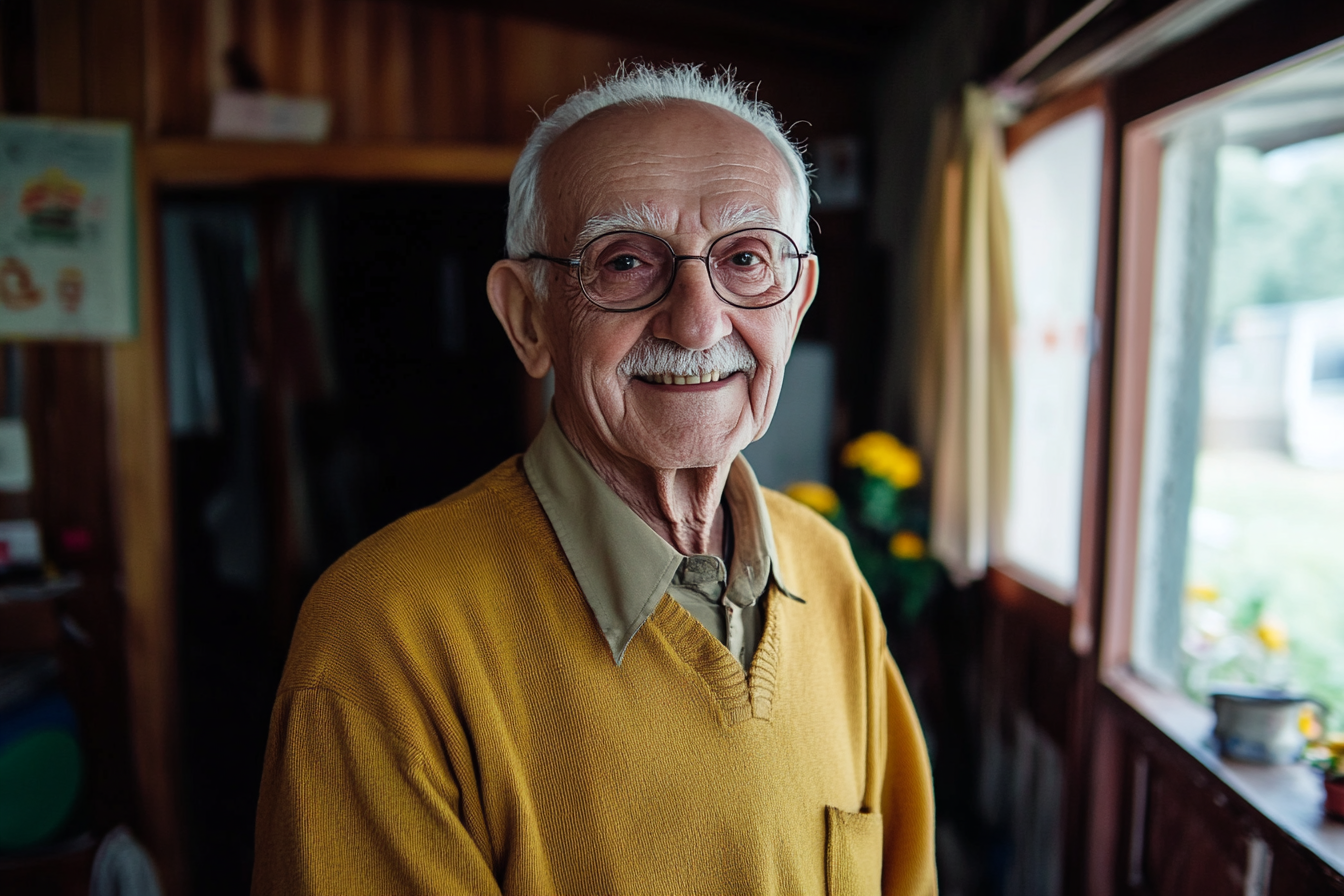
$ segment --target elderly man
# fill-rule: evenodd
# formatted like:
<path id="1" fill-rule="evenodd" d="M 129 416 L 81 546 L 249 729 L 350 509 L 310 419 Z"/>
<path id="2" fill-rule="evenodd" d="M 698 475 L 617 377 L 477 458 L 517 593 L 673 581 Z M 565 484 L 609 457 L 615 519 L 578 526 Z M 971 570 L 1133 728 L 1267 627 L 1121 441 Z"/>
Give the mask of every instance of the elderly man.
<path id="1" fill-rule="evenodd" d="M 697 69 L 639 67 L 575 95 L 536 127 L 512 178 L 507 259 L 491 269 L 488 299 L 530 375 L 555 374 L 553 412 L 530 449 L 443 502 L 406 517 L 359 545 L 325 574 L 305 604 L 274 711 L 258 820 L 255 893 L 928 893 L 934 890 L 931 786 L 925 747 L 874 602 L 841 535 L 810 510 L 759 487 L 740 450 L 766 432 L 795 335 L 818 286 L 818 263 L 807 247 L 808 186 L 803 162 L 771 113 L 726 76 L 703 77 Z"/>

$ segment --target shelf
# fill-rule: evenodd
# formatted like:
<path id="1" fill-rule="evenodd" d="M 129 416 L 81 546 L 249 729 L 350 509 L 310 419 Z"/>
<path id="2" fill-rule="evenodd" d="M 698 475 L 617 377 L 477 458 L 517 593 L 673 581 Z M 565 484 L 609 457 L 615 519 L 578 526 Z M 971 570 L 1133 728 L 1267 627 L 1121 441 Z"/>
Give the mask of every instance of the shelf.
<path id="1" fill-rule="evenodd" d="M 1208 739 L 1214 725 L 1213 712 L 1207 707 L 1196 704 L 1182 694 L 1160 690 L 1129 673 L 1113 672 L 1105 683 L 1116 696 L 1153 725 L 1264 818 L 1311 853 L 1336 874 L 1344 876 L 1344 824 L 1324 816 L 1322 809 L 1324 795 L 1319 772 L 1301 763 L 1286 765 L 1260 765 L 1221 757 Z"/>
<path id="2" fill-rule="evenodd" d="M 12 856 L 0 856 L 0 891 L 10 896 L 84 896 L 89 892 L 90 876 L 97 844 L 92 836 L 85 834 L 59 845 L 43 855 L 26 857 Z"/>
<path id="3" fill-rule="evenodd" d="M 80 576 L 69 574 L 58 579 L 36 585 L 0 587 L 0 654 L 11 652 L 27 652 L 56 649 L 60 642 L 62 629 L 58 601 L 81 586 Z"/>
<path id="4" fill-rule="evenodd" d="M 201 140 L 160 140 L 143 145 L 140 156 L 150 181 L 159 186 L 202 186 L 231 185 L 280 180 L 427 181 L 466 183 L 507 183 L 520 151 L 519 146 L 458 143 L 363 144 L 357 143 L 311 144 Z"/>

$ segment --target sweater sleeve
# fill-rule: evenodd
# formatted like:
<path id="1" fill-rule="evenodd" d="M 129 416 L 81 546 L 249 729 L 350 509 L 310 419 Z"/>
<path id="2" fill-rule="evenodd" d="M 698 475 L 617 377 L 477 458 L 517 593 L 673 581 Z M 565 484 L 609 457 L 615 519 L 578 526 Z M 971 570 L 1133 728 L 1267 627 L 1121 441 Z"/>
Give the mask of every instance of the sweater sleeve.
<path id="1" fill-rule="evenodd" d="M 919 722 L 905 686 L 889 651 L 883 650 L 886 691 L 887 735 L 882 797 L 884 845 L 883 896 L 930 896 L 937 891 L 934 839 L 934 806 L 929 758 Z"/>
<path id="2" fill-rule="evenodd" d="M 380 724 L 373 716 L 329 689 L 314 687 L 281 692 L 273 712 L 258 811 L 252 893 L 256 896 L 275 894 L 496 894 L 500 892 L 483 847 L 472 839 L 458 815 L 459 791 L 450 774 Z"/>

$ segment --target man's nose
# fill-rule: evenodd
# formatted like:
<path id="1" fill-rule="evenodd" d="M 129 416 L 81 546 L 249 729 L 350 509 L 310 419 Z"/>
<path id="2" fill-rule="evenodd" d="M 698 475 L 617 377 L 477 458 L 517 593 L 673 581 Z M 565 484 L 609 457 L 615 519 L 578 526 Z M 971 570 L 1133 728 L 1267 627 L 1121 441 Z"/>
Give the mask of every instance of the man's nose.
<path id="1" fill-rule="evenodd" d="M 695 351 L 708 349 L 733 331 L 732 323 L 728 313 L 731 308 L 716 295 L 711 285 L 706 264 L 702 260 L 692 259 L 681 260 L 671 292 L 658 306 L 658 313 L 653 323 L 653 336 L 674 341 L 684 348 Z"/>

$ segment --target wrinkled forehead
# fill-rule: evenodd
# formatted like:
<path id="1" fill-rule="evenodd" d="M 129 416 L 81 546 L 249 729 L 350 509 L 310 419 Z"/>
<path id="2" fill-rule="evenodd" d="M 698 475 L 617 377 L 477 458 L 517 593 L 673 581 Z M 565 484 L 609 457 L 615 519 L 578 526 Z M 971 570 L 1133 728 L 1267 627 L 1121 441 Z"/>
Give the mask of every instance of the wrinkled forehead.
<path id="1" fill-rule="evenodd" d="M 570 249 L 591 220 L 637 212 L 641 229 L 662 233 L 710 231 L 740 223 L 788 227 L 793 194 L 790 171 L 779 151 L 757 127 L 726 110 L 696 101 L 678 100 L 656 105 L 606 107 L 590 115 L 565 132 L 547 150 L 542 160 L 539 187 L 551 250 Z"/>

